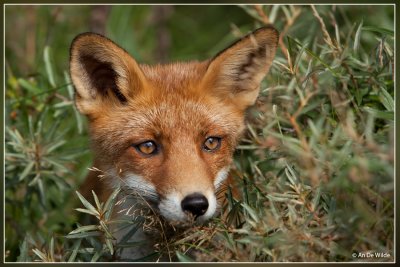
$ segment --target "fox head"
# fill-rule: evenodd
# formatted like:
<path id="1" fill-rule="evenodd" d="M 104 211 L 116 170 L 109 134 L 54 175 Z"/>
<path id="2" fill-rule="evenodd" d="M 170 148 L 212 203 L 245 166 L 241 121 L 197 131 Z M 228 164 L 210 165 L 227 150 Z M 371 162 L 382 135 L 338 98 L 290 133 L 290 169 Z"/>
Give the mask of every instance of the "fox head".
<path id="1" fill-rule="evenodd" d="M 111 191 L 113 187 L 120 186 L 131 189 L 156 206 L 161 214 L 169 221 L 184 222 L 193 217 L 200 221 L 206 220 L 213 216 L 218 207 L 216 193 L 227 178 L 235 147 L 244 129 L 244 114 L 247 108 L 254 104 L 259 93 L 260 83 L 270 68 L 277 48 L 279 34 L 273 27 L 267 26 L 257 30 L 239 40 L 209 60 L 198 62 L 177 63 L 151 66 L 139 64 L 124 50 L 107 38 L 93 33 L 85 33 L 76 37 L 71 46 L 70 69 L 71 77 L 76 90 L 75 99 L 76 105 L 80 112 L 88 117 L 95 165 L 105 173 L 105 180 Z"/>

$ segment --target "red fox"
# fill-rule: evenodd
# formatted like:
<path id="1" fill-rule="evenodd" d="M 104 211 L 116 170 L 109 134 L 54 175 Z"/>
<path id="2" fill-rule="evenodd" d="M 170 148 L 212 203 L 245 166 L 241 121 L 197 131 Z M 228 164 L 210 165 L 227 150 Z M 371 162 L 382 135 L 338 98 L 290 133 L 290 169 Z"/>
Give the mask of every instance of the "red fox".
<path id="1" fill-rule="evenodd" d="M 81 113 L 88 117 L 95 167 L 103 172 L 104 179 L 97 178 L 99 173 L 93 172 L 89 174 L 82 190 L 85 197 L 93 189 L 103 202 L 117 186 L 125 187 L 137 192 L 152 204 L 167 221 L 184 222 L 194 217 L 197 222 L 204 222 L 215 214 L 218 206 L 216 193 L 227 180 L 234 150 L 244 130 L 244 117 L 246 109 L 254 104 L 259 93 L 260 83 L 269 70 L 274 58 L 278 43 L 279 33 L 271 26 L 264 26 L 245 36 L 212 58 L 204 61 L 181 62 L 152 66 L 140 64 L 123 49 L 107 38 L 93 33 L 84 33 L 74 39 L 71 47 L 70 68 L 71 77 L 76 90 L 75 95 L 76 106 Z"/>

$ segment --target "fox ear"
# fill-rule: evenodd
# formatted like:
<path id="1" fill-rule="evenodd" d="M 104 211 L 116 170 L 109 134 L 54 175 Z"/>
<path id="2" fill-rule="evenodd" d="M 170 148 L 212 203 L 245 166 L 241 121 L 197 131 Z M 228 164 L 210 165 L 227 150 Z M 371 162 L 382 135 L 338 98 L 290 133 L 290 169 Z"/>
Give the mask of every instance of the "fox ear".
<path id="1" fill-rule="evenodd" d="M 254 103 L 258 95 L 261 81 L 268 72 L 274 58 L 278 43 L 279 33 L 272 26 L 267 26 L 262 28 L 258 29 L 242 38 L 232 45 L 215 56 L 209 64 L 203 81 L 203 85 L 215 94 L 222 99 L 228 99 L 239 108 L 243 110 Z"/>
<path id="2" fill-rule="evenodd" d="M 103 108 L 107 104 L 112 104 L 123 105 L 136 92 L 142 88 L 145 81 L 144 75 L 135 60 L 124 50 L 108 39 L 100 35 L 92 33 L 84 33 L 76 37 L 72 43 L 70 53 L 70 72 L 72 81 L 76 89 L 75 101 L 77 106 L 81 113 L 86 114 L 91 114 Z"/>

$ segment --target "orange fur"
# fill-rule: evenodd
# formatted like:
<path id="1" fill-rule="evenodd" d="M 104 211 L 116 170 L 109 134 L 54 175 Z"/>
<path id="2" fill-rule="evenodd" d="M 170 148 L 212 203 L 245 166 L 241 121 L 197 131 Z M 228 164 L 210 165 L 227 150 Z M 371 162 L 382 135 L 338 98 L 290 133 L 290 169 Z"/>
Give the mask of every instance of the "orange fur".
<path id="1" fill-rule="evenodd" d="M 93 188 L 104 202 L 116 185 L 131 187 L 145 196 L 150 192 L 162 214 L 169 219 L 184 220 L 185 216 L 175 202 L 183 204 L 185 197 L 198 193 L 203 194 L 208 201 L 208 209 L 215 208 L 213 197 L 217 189 L 216 179 L 224 180 L 232 160 L 232 155 L 244 129 L 244 111 L 255 102 L 261 81 L 271 66 L 278 42 L 278 32 L 269 26 L 257 30 L 243 38 L 210 60 L 199 62 L 178 63 L 152 66 L 138 64 L 127 52 L 108 39 L 96 34 L 81 34 L 74 40 L 71 49 L 71 60 L 70 69 L 72 80 L 76 89 L 76 105 L 80 112 L 88 117 L 93 150 L 95 157 L 94 166 L 103 172 L 104 179 L 100 181 L 96 172 L 91 172 L 81 190 L 86 198 Z M 138 150 L 138 145 L 151 140 L 157 148 L 157 154 L 145 155 Z M 217 150 L 209 151 L 204 146 L 206 140 L 211 137 L 220 142 Z M 213 215 L 214 211 L 203 214 L 206 219 Z"/>

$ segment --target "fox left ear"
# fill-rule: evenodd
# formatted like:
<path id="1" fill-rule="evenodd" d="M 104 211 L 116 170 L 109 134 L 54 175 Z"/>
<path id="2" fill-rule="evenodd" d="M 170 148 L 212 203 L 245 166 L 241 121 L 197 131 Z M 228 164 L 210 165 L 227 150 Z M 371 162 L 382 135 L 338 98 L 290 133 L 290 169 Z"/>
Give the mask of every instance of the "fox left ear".
<path id="1" fill-rule="evenodd" d="M 202 85 L 222 99 L 228 99 L 239 108 L 243 110 L 254 104 L 259 92 L 260 84 L 262 80 L 268 72 L 274 58 L 278 44 L 279 34 L 277 30 L 271 26 L 268 26 L 258 29 L 242 38 L 232 45 L 215 56 L 209 63 Z"/>

